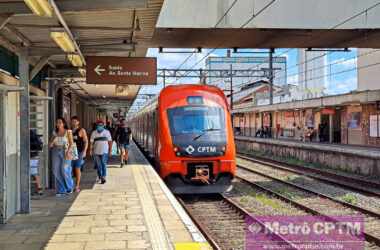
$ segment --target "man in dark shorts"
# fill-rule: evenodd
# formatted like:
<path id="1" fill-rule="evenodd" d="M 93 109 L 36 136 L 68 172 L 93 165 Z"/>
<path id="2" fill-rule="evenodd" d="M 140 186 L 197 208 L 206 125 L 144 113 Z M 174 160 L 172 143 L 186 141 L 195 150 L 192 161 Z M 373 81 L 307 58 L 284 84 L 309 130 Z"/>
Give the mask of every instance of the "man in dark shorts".
<path id="1" fill-rule="evenodd" d="M 88 146 L 88 138 L 85 129 L 81 128 L 79 119 L 76 115 L 71 118 L 72 131 L 73 135 L 73 140 L 75 143 L 77 148 L 78 154 L 78 159 L 72 161 L 72 166 L 76 180 L 76 185 L 75 190 L 76 192 L 80 192 L 80 187 L 81 173 L 82 167 L 84 164 L 84 159 L 86 158 L 86 154 Z"/>
<path id="2" fill-rule="evenodd" d="M 127 165 L 128 157 L 128 152 L 130 140 L 131 132 L 131 130 L 128 126 L 127 128 L 127 123 L 125 119 L 124 118 L 121 122 L 120 127 L 117 129 L 115 137 L 120 149 L 121 153 L 121 165 L 119 166 L 123 167 L 126 163 Z"/>

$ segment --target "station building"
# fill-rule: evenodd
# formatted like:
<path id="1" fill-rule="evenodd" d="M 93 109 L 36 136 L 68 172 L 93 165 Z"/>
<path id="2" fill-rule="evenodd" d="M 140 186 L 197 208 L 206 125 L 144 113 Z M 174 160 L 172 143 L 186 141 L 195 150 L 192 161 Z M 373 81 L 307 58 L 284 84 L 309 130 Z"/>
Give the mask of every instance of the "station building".
<path id="1" fill-rule="evenodd" d="M 380 73 L 379 68 L 372 67 L 368 69 L 360 66 L 371 64 L 375 62 L 378 54 L 374 53 L 370 56 L 367 52 L 368 56 L 358 57 L 358 86 L 357 90 L 344 94 L 329 96 L 324 96 L 301 100 L 292 101 L 292 97 L 289 96 L 289 90 L 284 89 L 274 86 L 274 105 L 267 105 L 264 100 L 268 101 L 269 92 L 269 86 L 259 88 L 255 87 L 251 87 L 251 92 L 235 101 L 233 113 L 234 117 L 234 125 L 237 135 L 252 137 L 259 136 L 259 129 L 270 129 L 270 137 L 280 139 L 289 139 L 301 141 L 306 141 L 311 139 L 304 136 L 313 130 L 312 141 L 317 142 L 371 146 L 380 147 L 380 87 L 377 83 L 376 76 Z"/>

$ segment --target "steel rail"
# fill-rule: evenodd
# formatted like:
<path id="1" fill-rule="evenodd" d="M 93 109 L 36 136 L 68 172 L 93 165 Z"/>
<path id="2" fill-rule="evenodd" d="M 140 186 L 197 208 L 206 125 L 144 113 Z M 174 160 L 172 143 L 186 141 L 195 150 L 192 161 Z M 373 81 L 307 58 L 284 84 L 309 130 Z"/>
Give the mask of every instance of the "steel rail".
<path id="1" fill-rule="evenodd" d="M 314 168 L 297 165 L 279 161 L 273 159 L 269 159 L 262 157 L 250 156 L 246 154 L 239 153 L 237 158 L 239 158 L 256 163 L 282 170 L 309 177 L 320 181 L 338 186 L 342 186 L 346 188 L 373 196 L 380 197 L 380 183 L 378 183 L 368 180 L 364 180 L 353 177 L 350 177 Z M 367 189 L 368 185 L 379 190 L 379 191 L 371 190 Z"/>
<path id="2" fill-rule="evenodd" d="M 319 192 L 288 181 L 283 180 L 280 178 L 255 170 L 251 168 L 239 165 L 238 166 L 238 167 L 247 171 L 270 179 L 292 187 L 301 190 L 305 192 L 308 192 L 318 196 L 321 197 L 331 200 L 352 209 L 359 211 L 363 213 L 378 218 L 376 219 L 380 219 L 380 213 L 375 212 L 362 207 L 340 200 L 328 195 Z"/>
<path id="3" fill-rule="evenodd" d="M 259 224 L 263 227 L 271 230 L 266 224 L 256 217 L 250 213 L 244 208 L 229 198 L 221 194 L 212 196 L 218 201 L 223 202 L 226 204 L 237 213 L 245 218 L 248 217 L 252 218 L 255 222 Z M 205 236 L 211 245 L 216 249 L 223 249 L 217 244 L 215 239 L 213 239 L 212 233 L 207 227 L 204 221 L 198 221 L 191 208 L 188 208 L 186 202 L 179 197 L 177 197 L 180 203 L 184 208 L 193 221 L 198 227 Z M 286 239 L 280 235 L 273 232 L 273 236 L 281 241 L 285 243 L 291 248 L 287 249 L 297 249 L 293 244 Z"/>
<path id="4" fill-rule="evenodd" d="M 317 216 L 321 216 L 325 217 L 330 220 L 335 222 L 339 222 L 338 221 L 330 216 L 316 210 L 308 206 L 289 198 L 277 192 L 263 186 L 259 184 L 253 182 L 241 176 L 237 176 L 234 178 L 236 178 L 247 184 L 251 186 L 259 189 L 268 194 L 273 196 L 298 208 L 306 212 Z M 369 242 L 372 242 L 379 246 L 380 246 L 380 239 L 377 237 L 368 233 L 364 232 L 365 239 Z"/>

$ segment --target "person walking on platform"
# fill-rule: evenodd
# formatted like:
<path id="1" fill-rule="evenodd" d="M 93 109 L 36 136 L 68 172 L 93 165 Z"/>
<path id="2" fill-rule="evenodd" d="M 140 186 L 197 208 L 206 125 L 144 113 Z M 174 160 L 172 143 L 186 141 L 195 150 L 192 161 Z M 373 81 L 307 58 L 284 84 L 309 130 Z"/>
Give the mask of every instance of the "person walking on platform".
<path id="1" fill-rule="evenodd" d="M 116 137 L 117 144 L 119 145 L 121 153 L 121 165 L 119 166 L 123 167 L 125 163 L 126 164 L 127 164 L 128 158 L 128 152 L 131 134 L 131 130 L 128 126 L 127 128 L 127 123 L 125 119 L 123 119 L 122 118 L 120 127 L 117 128 L 115 139 Z"/>
<path id="2" fill-rule="evenodd" d="M 81 171 L 84 164 L 84 161 L 86 157 L 86 154 L 88 146 L 88 138 L 85 129 L 81 128 L 79 119 L 76 115 L 71 118 L 72 129 L 73 133 L 73 140 L 75 143 L 77 148 L 78 154 L 78 159 L 72 161 L 72 166 L 74 170 L 74 173 L 76 181 L 75 191 L 80 192 Z"/>
<path id="3" fill-rule="evenodd" d="M 75 158 L 75 153 L 73 149 L 73 143 L 72 131 L 68 129 L 66 122 L 64 118 L 58 118 L 56 121 L 56 127 L 49 145 L 52 151 L 52 157 L 53 171 L 55 178 L 55 184 L 58 198 L 73 191 L 73 186 L 72 171 L 71 160 Z"/>
<path id="4" fill-rule="evenodd" d="M 113 141 L 111 135 L 109 131 L 105 129 L 103 120 L 98 120 L 96 124 L 96 130 L 93 131 L 90 138 L 90 154 L 94 157 L 100 182 L 103 184 L 106 182 L 106 174 L 108 158 L 108 154 L 110 157 L 112 154 L 112 145 Z"/>

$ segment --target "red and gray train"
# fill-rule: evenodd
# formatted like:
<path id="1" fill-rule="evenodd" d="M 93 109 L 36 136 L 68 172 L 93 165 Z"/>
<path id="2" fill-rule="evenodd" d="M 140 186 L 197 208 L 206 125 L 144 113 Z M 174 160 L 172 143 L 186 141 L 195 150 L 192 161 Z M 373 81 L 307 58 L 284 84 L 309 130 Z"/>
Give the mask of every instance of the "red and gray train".
<path id="1" fill-rule="evenodd" d="M 159 174 L 173 192 L 179 194 L 214 193 L 220 193 L 226 191 L 231 185 L 231 181 L 236 173 L 235 148 L 232 125 L 227 100 L 222 90 L 214 86 L 189 84 L 169 86 L 163 89 L 157 98 L 143 108 L 129 120 L 131 125 L 134 139 L 145 152 L 153 160 Z"/>

